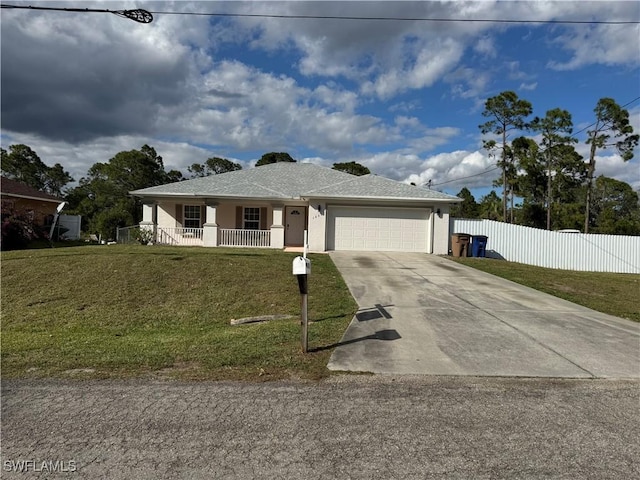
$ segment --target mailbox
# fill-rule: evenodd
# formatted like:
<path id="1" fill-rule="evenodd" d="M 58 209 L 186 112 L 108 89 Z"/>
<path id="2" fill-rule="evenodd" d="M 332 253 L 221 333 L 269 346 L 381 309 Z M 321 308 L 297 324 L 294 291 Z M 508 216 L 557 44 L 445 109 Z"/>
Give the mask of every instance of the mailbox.
<path id="1" fill-rule="evenodd" d="M 310 260 L 301 256 L 294 257 L 292 269 L 293 271 L 293 275 L 305 275 L 310 274 L 311 268 L 310 264 L 311 264 Z"/>

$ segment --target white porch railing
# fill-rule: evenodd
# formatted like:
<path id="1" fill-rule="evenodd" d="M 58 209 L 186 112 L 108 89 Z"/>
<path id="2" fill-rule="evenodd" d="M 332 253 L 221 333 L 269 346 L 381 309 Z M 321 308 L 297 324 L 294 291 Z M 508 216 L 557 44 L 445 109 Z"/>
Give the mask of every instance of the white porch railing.
<path id="1" fill-rule="evenodd" d="M 190 228 L 178 227 L 174 228 L 158 227 L 156 231 L 156 238 L 155 242 L 158 244 L 169 245 L 182 245 L 203 246 L 203 228 Z"/>
<path id="2" fill-rule="evenodd" d="M 262 247 L 271 247 L 271 239 L 270 230 L 229 229 L 219 229 L 219 245 L 224 246 Z"/>

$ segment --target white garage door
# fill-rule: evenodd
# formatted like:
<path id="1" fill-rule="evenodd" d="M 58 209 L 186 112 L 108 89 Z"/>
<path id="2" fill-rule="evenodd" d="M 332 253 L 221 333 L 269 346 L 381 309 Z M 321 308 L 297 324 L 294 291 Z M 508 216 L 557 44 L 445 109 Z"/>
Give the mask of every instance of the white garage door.
<path id="1" fill-rule="evenodd" d="M 429 252 L 429 223 L 430 209 L 377 208 L 365 207 L 329 207 L 329 214 L 328 236 L 327 241 L 329 250 L 395 251 L 422 252 Z"/>

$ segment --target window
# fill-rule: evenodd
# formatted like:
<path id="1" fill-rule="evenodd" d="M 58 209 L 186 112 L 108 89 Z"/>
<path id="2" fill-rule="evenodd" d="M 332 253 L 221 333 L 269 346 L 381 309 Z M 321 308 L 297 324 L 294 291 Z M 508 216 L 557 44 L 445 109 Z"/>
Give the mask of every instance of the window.
<path id="1" fill-rule="evenodd" d="M 183 224 L 185 228 L 201 228 L 201 206 L 197 205 L 184 205 L 184 215 Z"/>
<path id="2" fill-rule="evenodd" d="M 260 208 L 254 207 L 245 207 L 243 217 L 243 229 L 259 230 L 260 226 Z"/>

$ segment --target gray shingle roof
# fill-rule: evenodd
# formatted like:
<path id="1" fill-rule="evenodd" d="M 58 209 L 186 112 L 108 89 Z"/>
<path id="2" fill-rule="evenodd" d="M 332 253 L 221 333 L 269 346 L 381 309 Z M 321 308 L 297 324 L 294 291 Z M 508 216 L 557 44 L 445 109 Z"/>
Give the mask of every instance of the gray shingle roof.
<path id="1" fill-rule="evenodd" d="M 169 196 L 191 196 L 212 198 L 221 197 L 232 197 L 270 199 L 295 199 L 303 197 L 326 198 L 398 199 L 453 201 L 460 201 L 456 197 L 399 182 L 375 175 L 369 175 L 358 177 L 339 171 L 309 163 L 298 163 L 280 162 L 274 164 L 189 180 L 132 191 L 131 194 L 142 197 Z"/>

